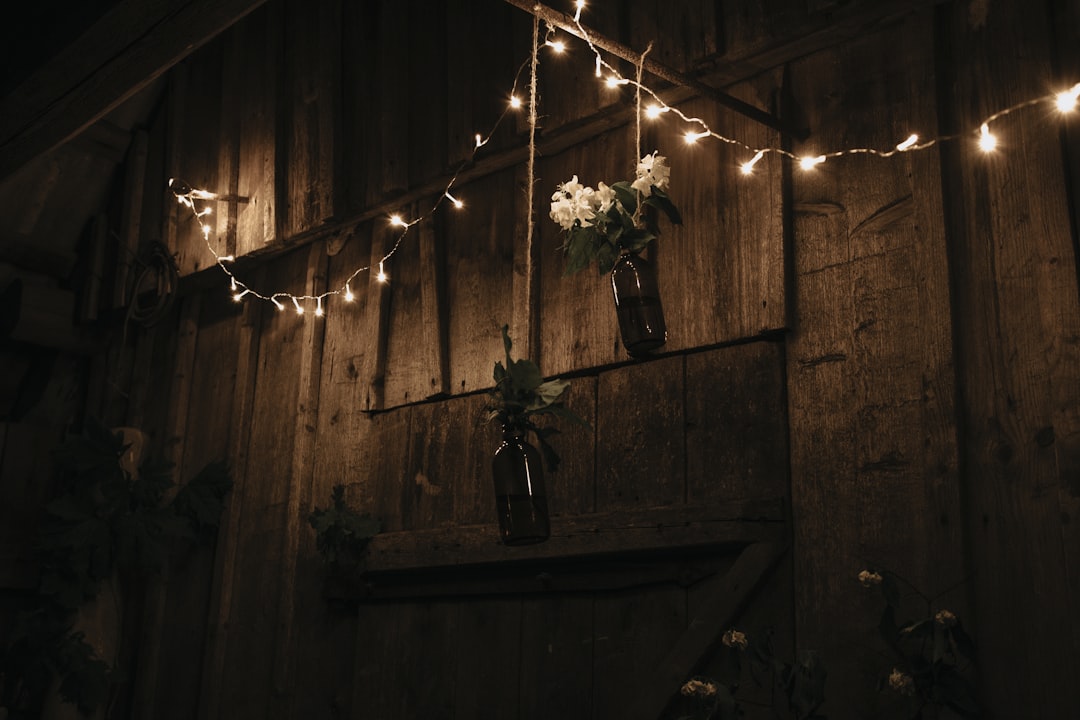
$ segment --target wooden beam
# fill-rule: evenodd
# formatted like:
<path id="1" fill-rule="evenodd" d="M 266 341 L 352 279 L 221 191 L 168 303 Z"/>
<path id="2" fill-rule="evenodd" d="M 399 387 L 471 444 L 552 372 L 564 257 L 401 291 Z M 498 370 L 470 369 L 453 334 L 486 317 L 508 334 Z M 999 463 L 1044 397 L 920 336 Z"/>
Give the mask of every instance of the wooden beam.
<path id="1" fill-rule="evenodd" d="M 438 568 L 456 568 L 508 562 L 597 557 L 617 553 L 662 551 L 744 544 L 766 540 L 778 540 L 782 533 L 783 502 L 771 499 L 704 506 L 681 506 L 615 511 L 553 518 L 551 538 L 542 544 L 510 548 L 501 544 L 495 523 L 379 534 L 370 543 L 362 569 L 365 575 Z"/>
<path id="2" fill-rule="evenodd" d="M 707 614 L 693 618 L 689 623 L 686 631 L 651 675 L 651 682 L 638 687 L 636 692 L 629 695 L 624 717 L 634 720 L 655 720 L 661 716 L 669 701 L 719 641 L 723 632 L 728 628 L 782 556 L 785 548 L 780 543 L 762 542 L 748 546 L 736 561 L 722 583 L 715 588 L 710 597 L 701 602 L 700 607 L 707 609 Z"/>
<path id="3" fill-rule="evenodd" d="M 793 128 L 779 118 L 707 84 L 696 78 L 689 76 L 641 54 L 633 49 L 606 37 L 594 30 L 587 32 L 588 41 L 593 45 L 635 65 L 641 64 L 645 71 L 674 85 L 692 90 L 696 94 L 709 99 L 765 126 L 804 139 L 809 134 L 805 130 Z M 508 3 L 537 17 L 546 23 L 582 39 L 586 38 L 579 25 L 571 16 L 531 0 L 503 0 Z"/>
<path id="4" fill-rule="evenodd" d="M 123 0 L 75 41 L 0 101 L 0 179 L 8 177 L 30 160 L 72 138 L 143 88 L 175 64 L 266 1 L 264 0 Z"/>

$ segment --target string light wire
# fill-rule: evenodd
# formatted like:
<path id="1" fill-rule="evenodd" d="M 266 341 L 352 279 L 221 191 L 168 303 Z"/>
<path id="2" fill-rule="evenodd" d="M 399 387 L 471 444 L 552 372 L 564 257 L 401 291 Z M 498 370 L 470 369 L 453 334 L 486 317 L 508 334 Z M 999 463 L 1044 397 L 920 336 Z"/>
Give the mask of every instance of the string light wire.
<path id="1" fill-rule="evenodd" d="M 977 130 L 940 136 L 921 141 L 917 134 L 910 134 L 906 139 L 887 149 L 867 147 L 846 148 L 812 155 L 800 156 L 781 147 L 758 147 L 714 131 L 703 118 L 688 115 L 677 107 L 667 104 L 656 91 L 642 82 L 646 54 L 653 48 L 651 42 L 636 64 L 636 78 L 624 78 L 615 66 L 607 62 L 580 20 L 586 1 L 576 0 L 573 20 L 579 35 L 594 55 L 596 77 L 613 87 L 632 85 L 635 91 L 636 117 L 636 153 L 640 158 L 641 116 L 654 120 L 666 113 L 672 113 L 692 128 L 683 134 L 688 144 L 708 137 L 746 151 L 751 157 L 739 166 L 743 175 L 752 175 L 756 164 L 768 154 L 776 154 L 793 160 L 802 170 L 810 170 L 831 159 L 863 154 L 887 159 L 902 153 L 924 150 L 944 142 L 972 137 L 986 154 L 997 149 L 998 140 L 989 127 L 1009 114 L 1050 101 L 1063 114 L 1075 111 L 1080 100 L 1080 82 L 1060 92 L 1027 100 L 997 111 L 980 122 Z M 548 23 L 543 43 L 539 37 L 539 18 L 534 14 L 533 46 L 530 57 L 518 67 L 507 104 L 486 135 L 476 133 L 474 148 L 460 164 L 428 212 L 407 221 L 399 214 L 390 215 L 389 223 L 402 229 L 391 249 L 377 261 L 379 282 L 387 281 L 384 266 L 398 251 L 412 226 L 433 215 L 444 202 L 451 202 L 457 210 L 463 208 L 464 202 L 451 194 L 462 172 L 473 163 L 477 154 L 492 138 L 510 111 L 522 107 L 516 91 L 525 67 L 530 66 L 528 197 L 527 241 L 531 243 L 534 230 L 533 197 L 536 145 L 536 78 L 539 47 L 548 47 L 558 54 L 566 50 L 565 42 L 554 38 L 555 28 Z M 316 302 L 316 316 L 324 315 L 323 301 L 332 296 L 341 296 L 349 303 L 355 298 L 351 285 L 361 273 L 372 271 L 371 265 L 355 268 L 341 287 L 315 295 L 280 292 L 262 294 L 242 281 L 226 264 L 235 261 L 232 255 L 219 255 L 211 243 L 212 227 L 203 219 L 213 212 L 211 203 L 233 199 L 191 186 L 175 178 L 169 180 L 169 187 L 180 205 L 190 209 L 206 244 L 221 269 L 229 278 L 233 299 L 239 302 L 248 296 L 271 302 L 281 311 L 285 308 L 278 298 L 291 299 L 298 314 L 304 314 L 303 303 Z M 642 94 L 653 101 L 642 111 Z"/>

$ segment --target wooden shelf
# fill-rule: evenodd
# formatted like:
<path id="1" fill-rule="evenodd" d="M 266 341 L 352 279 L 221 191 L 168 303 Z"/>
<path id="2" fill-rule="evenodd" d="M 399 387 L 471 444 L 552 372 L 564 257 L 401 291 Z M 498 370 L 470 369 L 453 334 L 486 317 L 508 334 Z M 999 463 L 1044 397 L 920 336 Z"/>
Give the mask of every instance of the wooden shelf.
<path id="1" fill-rule="evenodd" d="M 688 585 L 726 568 L 735 552 L 751 544 L 763 542 L 782 544 L 785 536 L 783 500 L 766 499 L 707 506 L 674 506 L 553 518 L 551 539 L 541 544 L 510 548 L 500 543 L 497 525 L 487 524 L 381 534 L 372 540 L 365 557 L 354 573 L 340 569 L 327 579 L 326 594 L 329 599 L 364 601 L 425 597 L 537 592 L 562 592 L 611 590 L 664 582 Z"/>

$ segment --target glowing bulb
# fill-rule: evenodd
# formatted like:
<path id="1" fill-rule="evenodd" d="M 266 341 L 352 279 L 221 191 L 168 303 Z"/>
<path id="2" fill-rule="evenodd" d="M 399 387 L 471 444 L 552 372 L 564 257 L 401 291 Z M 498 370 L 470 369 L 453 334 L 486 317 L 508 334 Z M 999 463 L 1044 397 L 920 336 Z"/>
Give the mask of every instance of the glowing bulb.
<path id="1" fill-rule="evenodd" d="M 401 227 L 408 227 L 408 223 L 405 222 L 400 215 L 395 214 L 390 217 L 390 221 L 391 225 Z"/>
<path id="2" fill-rule="evenodd" d="M 742 164 L 740 169 L 744 175 L 748 175 L 752 174 L 755 164 L 762 159 L 765 153 L 759 150 L 753 157 L 752 159 Z"/>
<path id="3" fill-rule="evenodd" d="M 978 144 L 979 148 L 984 152 L 988 153 L 993 151 L 997 145 L 997 139 L 990 131 L 987 124 L 985 123 L 981 126 Z"/>
<path id="4" fill-rule="evenodd" d="M 208 237 L 212 230 L 210 226 L 208 225 L 203 225 L 202 227 L 202 231 L 205 237 Z"/>
<path id="5" fill-rule="evenodd" d="M 595 76 L 598 78 L 602 77 L 602 63 L 601 58 L 598 53 L 595 57 Z"/>
<path id="6" fill-rule="evenodd" d="M 270 299 L 276 307 L 278 311 L 283 311 L 285 306 L 274 297 L 271 297 Z"/>
<path id="7" fill-rule="evenodd" d="M 451 195 L 449 192 L 444 192 L 444 196 L 452 202 L 456 208 L 460 209 L 464 207 L 464 203 L 460 200 Z"/>
<path id="8" fill-rule="evenodd" d="M 231 283 L 230 288 L 233 292 L 237 290 L 237 282 L 235 277 L 231 277 Z"/>
<path id="9" fill-rule="evenodd" d="M 352 292 L 348 282 L 345 285 L 345 293 L 344 298 L 346 302 L 351 302 L 355 299 L 355 295 Z"/>
<path id="10" fill-rule="evenodd" d="M 700 139 L 708 136 L 711 134 L 707 131 L 699 132 L 687 131 L 684 136 L 684 139 L 687 144 L 691 144 L 696 143 Z"/>
<path id="11" fill-rule="evenodd" d="M 799 162 L 801 169 L 805 170 L 809 170 L 826 161 L 826 155 L 820 155 L 815 157 L 808 156 L 800 159 Z"/>
<path id="12" fill-rule="evenodd" d="M 218 259 L 219 262 L 231 262 L 235 261 L 235 256 L 231 255 L 226 255 L 222 256 L 219 256 Z"/>
<path id="13" fill-rule="evenodd" d="M 611 88 L 615 88 L 622 84 L 624 84 L 628 81 L 622 80 L 613 75 L 606 78 L 606 83 L 607 87 Z"/>
<path id="14" fill-rule="evenodd" d="M 654 104 L 648 106 L 645 111 L 645 116 L 649 119 L 657 119 L 663 113 L 667 111 L 667 108 Z"/>
<path id="15" fill-rule="evenodd" d="M 315 312 L 315 316 L 321 317 L 325 314 L 322 305 L 322 296 L 317 296 L 317 306 Z"/>
<path id="16" fill-rule="evenodd" d="M 896 146 L 896 150 L 902 152 L 907 150 L 914 146 L 918 141 L 918 136 L 915 134 L 911 134 L 908 138 Z"/>
<path id="17" fill-rule="evenodd" d="M 518 109 L 522 107 L 522 100 L 515 95 L 510 96 L 510 107 L 514 109 Z"/>
<path id="18" fill-rule="evenodd" d="M 383 261 L 379 261 L 379 269 L 376 278 L 377 282 L 383 283 L 387 282 L 388 277 L 384 271 Z"/>
<path id="19" fill-rule="evenodd" d="M 300 315 L 304 314 L 304 310 L 296 297 L 291 297 L 294 304 L 296 314 Z"/>
<path id="20" fill-rule="evenodd" d="M 1055 101 L 1056 105 L 1059 111 L 1063 113 L 1070 112 L 1075 109 L 1077 103 L 1080 98 L 1080 83 L 1076 83 L 1071 89 L 1057 93 Z"/>
<path id="21" fill-rule="evenodd" d="M 248 289 L 244 289 L 243 291 L 235 293 L 233 297 L 234 302 L 240 302 L 243 297 L 251 291 Z"/>
<path id="22" fill-rule="evenodd" d="M 557 53 L 562 53 L 566 47 L 564 43 L 560 39 L 555 41 L 546 41 L 545 45 L 550 47 Z"/>

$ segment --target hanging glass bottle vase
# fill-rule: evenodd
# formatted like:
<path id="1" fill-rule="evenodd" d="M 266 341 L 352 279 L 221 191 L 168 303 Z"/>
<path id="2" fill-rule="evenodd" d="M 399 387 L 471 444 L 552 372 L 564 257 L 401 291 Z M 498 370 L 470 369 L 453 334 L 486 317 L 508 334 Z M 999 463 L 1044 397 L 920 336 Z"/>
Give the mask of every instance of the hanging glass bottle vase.
<path id="1" fill-rule="evenodd" d="M 658 286 L 657 270 L 654 264 L 636 253 L 628 252 L 620 256 L 611 271 L 611 280 L 622 342 L 630 355 L 635 357 L 647 354 L 665 344 L 667 335 Z"/>
<path id="2" fill-rule="evenodd" d="M 496 451 L 492 463 L 492 469 L 501 538 L 504 544 L 513 546 L 538 543 L 547 540 L 550 535 L 549 519 L 541 458 L 539 452 L 525 440 L 523 430 L 503 427 L 503 441 Z"/>

